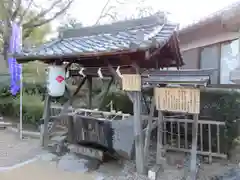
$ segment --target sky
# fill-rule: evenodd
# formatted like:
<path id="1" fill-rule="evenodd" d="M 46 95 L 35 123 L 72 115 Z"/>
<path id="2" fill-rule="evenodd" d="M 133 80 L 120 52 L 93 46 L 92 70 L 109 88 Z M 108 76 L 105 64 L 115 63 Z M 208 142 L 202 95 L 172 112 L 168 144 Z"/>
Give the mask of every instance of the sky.
<path id="1" fill-rule="evenodd" d="M 173 14 L 175 20 L 184 25 L 191 23 L 191 22 L 225 7 L 240 0 L 202 0 L 198 1 L 190 0 L 145 0 L 146 3 L 142 3 L 141 2 L 142 6 L 148 5 L 146 6 L 152 6 L 156 10 L 162 10 L 167 11 Z M 81 22 L 86 25 L 90 25 L 94 23 L 98 17 L 103 7 L 107 0 L 76 0 L 74 4 L 69 11 L 73 17 L 77 18 Z M 130 11 L 134 10 L 134 5 L 136 8 L 136 2 L 140 0 L 128 0 L 128 4 L 124 5 L 113 3 L 117 1 L 112 0 L 112 4 L 116 4 L 116 6 L 119 6 L 119 10 L 126 14 L 133 13 Z"/>
<path id="2" fill-rule="evenodd" d="M 136 11 L 136 6 L 141 7 L 147 6 L 152 7 L 154 11 L 160 10 L 170 12 L 171 14 L 171 19 L 176 22 L 180 23 L 181 27 L 185 26 L 194 22 L 219 10 L 240 0 L 202 0 L 198 1 L 190 0 L 110 0 L 110 5 L 116 6 L 116 9 L 121 16 L 126 16 L 131 14 Z M 75 18 L 85 26 L 89 26 L 94 24 L 98 18 L 103 8 L 107 1 L 108 0 L 75 0 L 75 2 L 68 11 L 71 17 Z M 54 28 L 58 26 L 56 25 L 62 22 L 58 20 L 53 23 Z M 116 1 L 124 2 L 122 1 L 128 2 L 123 4 L 116 3 Z M 140 1 L 144 1 L 144 3 L 136 3 Z"/>

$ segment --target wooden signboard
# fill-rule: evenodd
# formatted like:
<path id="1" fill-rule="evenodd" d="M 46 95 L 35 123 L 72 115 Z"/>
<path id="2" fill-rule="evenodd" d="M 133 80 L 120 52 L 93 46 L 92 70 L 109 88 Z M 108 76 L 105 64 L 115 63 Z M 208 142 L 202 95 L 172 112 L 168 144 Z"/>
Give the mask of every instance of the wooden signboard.
<path id="1" fill-rule="evenodd" d="M 157 109 L 162 111 L 177 112 L 187 113 L 194 114 L 199 114 L 200 108 L 200 91 L 199 89 L 191 88 L 155 88 L 154 90 L 154 94 L 156 103 L 156 107 Z"/>
<path id="2" fill-rule="evenodd" d="M 141 76 L 137 74 L 123 74 L 122 77 L 122 89 L 126 91 L 141 91 Z"/>

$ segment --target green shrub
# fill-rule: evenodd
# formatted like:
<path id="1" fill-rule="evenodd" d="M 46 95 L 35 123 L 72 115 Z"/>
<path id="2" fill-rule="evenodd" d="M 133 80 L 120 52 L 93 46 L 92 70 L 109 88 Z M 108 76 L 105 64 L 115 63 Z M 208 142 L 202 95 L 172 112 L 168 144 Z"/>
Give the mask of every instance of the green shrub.
<path id="1" fill-rule="evenodd" d="M 201 107 L 200 118 L 206 119 L 212 119 L 210 120 L 225 122 L 225 125 L 226 124 L 224 128 L 220 130 L 221 151 L 227 153 L 232 149 L 234 145 L 233 143 L 235 138 L 239 136 L 238 129 L 238 121 L 237 121 L 240 117 L 240 93 L 239 93 L 235 91 L 203 91 L 201 94 Z M 215 128 L 212 130 L 212 134 L 216 134 L 217 129 Z M 205 142 L 208 143 L 208 141 L 206 138 Z"/>
<path id="2" fill-rule="evenodd" d="M 200 119 L 218 121 L 225 122 L 227 126 L 220 128 L 220 135 L 221 153 L 228 153 L 234 146 L 233 142 L 235 138 L 239 136 L 238 131 L 238 126 L 236 120 L 240 119 L 240 93 L 233 91 L 222 91 L 216 90 L 217 91 L 201 90 L 200 115 Z M 128 113 L 133 113 L 133 107 L 131 102 L 125 93 L 118 91 L 109 91 L 112 93 L 109 93 L 105 100 L 103 108 L 105 110 L 109 110 L 108 104 L 111 100 L 113 103 L 114 109 Z M 216 138 L 217 130 L 216 126 L 211 126 L 212 140 L 212 148 L 215 149 L 217 148 L 216 143 Z M 208 151 L 208 127 L 204 125 L 203 127 L 204 143 L 204 149 Z M 152 90 L 145 92 L 148 96 L 152 96 Z M 193 118 L 190 115 L 189 118 Z"/>
<path id="3" fill-rule="evenodd" d="M 29 95 L 25 93 L 23 95 L 23 103 L 22 107 L 23 117 L 23 122 L 26 123 L 35 124 L 38 120 L 42 118 L 43 113 L 44 103 L 39 95 L 35 94 L 36 95 Z M 14 114 L 12 114 L 16 117 L 19 117 L 20 115 L 20 101 L 19 97 L 13 99 L 13 106 Z"/>

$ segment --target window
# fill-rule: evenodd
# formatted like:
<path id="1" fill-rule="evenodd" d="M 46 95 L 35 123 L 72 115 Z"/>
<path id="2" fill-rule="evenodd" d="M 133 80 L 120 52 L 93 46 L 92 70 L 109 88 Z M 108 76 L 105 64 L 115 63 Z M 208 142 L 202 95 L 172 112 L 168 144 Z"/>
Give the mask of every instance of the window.
<path id="1" fill-rule="evenodd" d="M 209 46 L 202 48 L 200 56 L 200 68 L 203 69 L 209 69 L 211 68 L 216 69 L 216 70 L 213 75 L 211 79 L 211 83 L 213 84 L 217 84 L 218 83 L 219 67 L 219 49 L 217 45 L 211 45 L 213 46 Z"/>
<path id="2" fill-rule="evenodd" d="M 237 40 L 235 40 L 230 42 L 221 44 L 221 55 L 220 78 L 220 83 L 223 84 L 234 84 L 234 83 L 230 81 L 230 72 L 239 66 L 238 52 L 239 50 L 239 41 Z"/>

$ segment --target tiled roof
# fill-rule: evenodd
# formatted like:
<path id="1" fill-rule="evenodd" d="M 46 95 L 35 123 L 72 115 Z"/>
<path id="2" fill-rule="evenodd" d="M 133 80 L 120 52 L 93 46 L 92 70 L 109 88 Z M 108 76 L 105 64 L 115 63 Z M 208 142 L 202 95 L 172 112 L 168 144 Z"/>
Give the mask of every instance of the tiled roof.
<path id="1" fill-rule="evenodd" d="M 178 24 L 168 23 L 164 22 L 163 18 L 159 15 L 151 16 L 139 19 L 125 21 L 113 23 L 113 24 L 97 26 L 88 27 L 77 29 L 72 29 L 62 32 L 62 37 L 58 39 L 51 42 L 48 42 L 39 47 L 31 49 L 27 52 L 26 51 L 16 55 L 17 59 L 40 58 L 40 59 L 58 57 L 73 56 L 77 56 L 81 57 L 81 55 L 85 56 L 89 55 L 115 52 L 128 51 L 135 51 L 143 49 L 147 49 L 153 46 L 161 46 L 165 45 L 172 35 L 178 26 Z"/>

